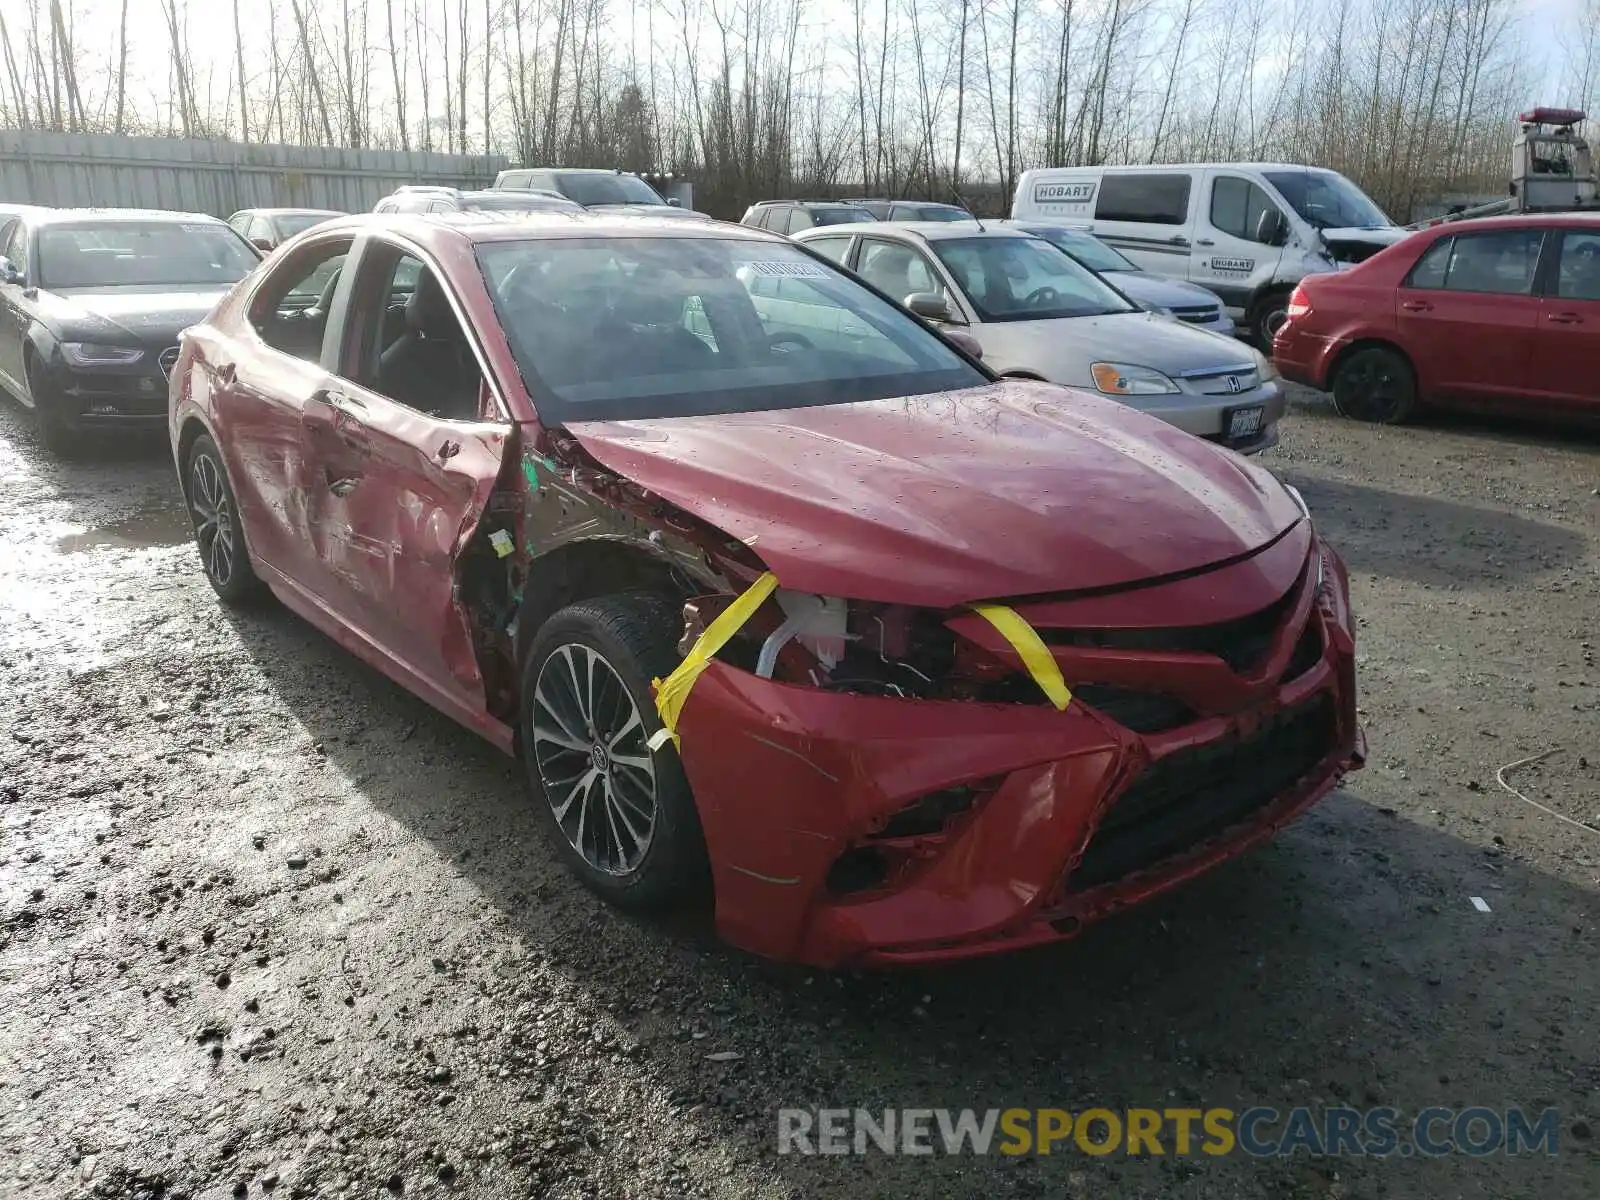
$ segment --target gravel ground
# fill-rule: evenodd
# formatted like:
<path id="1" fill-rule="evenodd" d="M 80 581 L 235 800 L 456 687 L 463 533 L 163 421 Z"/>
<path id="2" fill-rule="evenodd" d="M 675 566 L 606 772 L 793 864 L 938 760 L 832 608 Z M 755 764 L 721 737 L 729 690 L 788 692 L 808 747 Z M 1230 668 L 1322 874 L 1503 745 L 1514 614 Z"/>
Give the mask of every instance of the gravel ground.
<path id="1" fill-rule="evenodd" d="M 1600 833 L 1600 441 L 1453 423 L 1395 430 L 1359 428 L 1301 399 L 1270 462 L 1298 486 L 1352 567 L 1371 766 L 1268 847 L 1172 897 L 1048 951 L 938 972 L 830 976 L 760 963 L 718 946 L 701 922 L 644 923 L 609 912 L 569 880 L 541 835 L 511 764 L 275 606 L 244 617 L 222 611 L 199 573 L 163 446 L 121 446 L 83 463 L 50 462 L 16 409 L 0 406 L 0 1196 L 440 1195 L 576 1197 L 1593 1197 L 1600 1194 Z M 1556 1106 L 1564 1122 L 1555 1158 L 1222 1158 L 780 1157 L 773 1152 L 779 1105 L 1354 1106 Z M 1499 787 L 1496 768 L 1551 750 L 1507 777 L 1529 798 L 1589 827 L 1561 823 Z"/>

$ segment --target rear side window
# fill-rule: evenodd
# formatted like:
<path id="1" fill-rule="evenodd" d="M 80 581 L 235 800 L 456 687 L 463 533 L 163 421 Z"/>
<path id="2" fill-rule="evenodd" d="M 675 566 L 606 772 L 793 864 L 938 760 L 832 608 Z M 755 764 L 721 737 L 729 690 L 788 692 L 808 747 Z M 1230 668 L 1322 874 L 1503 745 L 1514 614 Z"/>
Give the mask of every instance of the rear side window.
<path id="1" fill-rule="evenodd" d="M 847 236 L 832 236 L 808 239 L 804 242 L 809 248 L 837 263 L 843 265 L 848 255 L 851 238 Z"/>
<path id="2" fill-rule="evenodd" d="M 1192 178 L 1186 173 L 1169 173 L 1143 174 L 1107 174 L 1102 177 L 1095 214 L 1097 220 L 1174 225 L 1182 225 L 1187 219 Z"/>
<path id="3" fill-rule="evenodd" d="M 1447 245 L 1440 243 L 1431 248 L 1412 270 L 1409 286 L 1468 292 L 1511 295 L 1530 294 L 1546 232 L 1536 229 L 1517 229 L 1456 235 Z"/>
<path id="4" fill-rule="evenodd" d="M 1567 230 L 1563 236 L 1555 293 L 1561 298 L 1591 301 L 1600 300 L 1600 234 Z"/>
<path id="5" fill-rule="evenodd" d="M 1425 289 L 1443 289 L 1454 238 L 1444 237 L 1433 244 L 1413 267 L 1404 286 Z"/>
<path id="6" fill-rule="evenodd" d="M 1210 223 L 1219 231 L 1243 240 L 1256 241 L 1260 220 L 1265 213 L 1276 211 L 1276 207 L 1261 188 L 1249 181 L 1238 177 L 1219 177 L 1213 182 L 1210 209 Z"/>

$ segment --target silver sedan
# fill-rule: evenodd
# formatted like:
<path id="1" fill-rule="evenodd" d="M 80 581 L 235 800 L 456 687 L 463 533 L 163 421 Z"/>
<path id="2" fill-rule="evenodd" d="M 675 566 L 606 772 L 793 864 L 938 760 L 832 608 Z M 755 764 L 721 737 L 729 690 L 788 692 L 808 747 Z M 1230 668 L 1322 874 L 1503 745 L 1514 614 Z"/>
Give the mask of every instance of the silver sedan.
<path id="1" fill-rule="evenodd" d="M 1149 313 L 1059 249 L 1025 231 L 970 222 L 908 224 L 862 223 L 804 231 L 795 239 L 845 266 L 928 321 L 969 335 L 981 348 L 985 363 L 1002 375 L 1039 379 L 1098 392 L 1164 419 L 1184 430 L 1250 455 L 1276 444 L 1285 402 L 1278 372 L 1263 355 L 1232 338 L 1189 327 L 1169 316 Z"/>

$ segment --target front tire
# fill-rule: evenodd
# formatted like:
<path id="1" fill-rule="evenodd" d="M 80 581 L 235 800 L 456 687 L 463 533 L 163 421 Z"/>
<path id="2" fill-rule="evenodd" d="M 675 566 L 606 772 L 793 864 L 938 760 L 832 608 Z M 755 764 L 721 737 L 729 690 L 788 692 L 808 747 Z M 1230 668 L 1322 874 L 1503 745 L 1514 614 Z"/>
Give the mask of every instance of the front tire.
<path id="1" fill-rule="evenodd" d="M 647 741 L 660 728 L 650 680 L 668 676 L 680 662 L 675 646 L 682 610 L 663 596 L 638 592 L 616 594 L 573 604 L 555 613 L 539 630 L 522 675 L 520 732 L 530 783 L 553 838 L 569 867 L 587 887 L 609 902 L 630 909 L 665 909 L 703 890 L 707 880 L 706 853 L 696 805 L 674 745 L 651 751 Z"/>
<path id="2" fill-rule="evenodd" d="M 72 457 L 78 449 L 78 440 L 74 432 L 56 413 L 47 385 L 42 379 L 42 371 L 30 348 L 24 364 L 25 384 L 33 410 L 36 429 L 42 446 L 53 456 L 64 459 Z"/>
<path id="3" fill-rule="evenodd" d="M 1257 302 L 1250 316 L 1252 336 L 1259 350 L 1270 356 L 1273 348 L 1273 341 L 1276 333 L 1286 321 L 1289 295 L 1286 291 L 1268 294 Z"/>
<path id="4" fill-rule="evenodd" d="M 1350 355 L 1338 365 L 1331 383 L 1331 389 L 1336 410 L 1345 417 L 1372 423 L 1394 425 L 1402 424 L 1412 416 L 1417 406 L 1417 391 L 1414 371 L 1405 356 L 1388 347 L 1368 346 Z"/>
<path id="5" fill-rule="evenodd" d="M 184 489 L 196 537 L 196 544 L 207 579 L 222 601 L 233 607 L 257 599 L 264 589 L 251 564 L 235 499 L 219 449 L 210 435 L 200 435 L 191 446 L 186 457 L 184 473 Z"/>

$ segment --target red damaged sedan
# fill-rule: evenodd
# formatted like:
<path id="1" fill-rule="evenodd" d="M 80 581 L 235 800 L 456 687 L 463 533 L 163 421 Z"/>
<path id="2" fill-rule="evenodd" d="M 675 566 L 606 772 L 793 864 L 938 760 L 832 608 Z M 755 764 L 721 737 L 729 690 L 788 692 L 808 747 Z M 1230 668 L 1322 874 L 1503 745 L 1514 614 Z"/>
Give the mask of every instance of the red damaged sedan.
<path id="1" fill-rule="evenodd" d="M 1346 572 L 1296 493 L 1250 462 L 1114 402 L 1035 382 L 999 380 L 895 304 L 794 243 L 750 228 L 587 216 L 498 221 L 460 217 L 363 217 L 331 222 L 293 240 L 186 337 L 171 385 L 171 434 L 205 572 L 226 603 L 265 590 L 400 683 L 525 763 L 532 792 L 571 870 L 611 902 L 657 907 L 710 887 L 722 935 L 752 952 L 824 965 L 944 959 L 1043 943 L 1191 877 L 1271 835 L 1362 762 Z"/>
<path id="2" fill-rule="evenodd" d="M 1600 214 L 1552 213 L 1449 223 L 1415 234 L 1346 271 L 1308 276 L 1295 289 L 1273 347 L 1274 361 L 1286 378 L 1331 392 L 1336 408 L 1348 418 L 1399 425 L 1423 407 L 1446 407 L 1546 417 L 1590 424 L 1600 420 Z"/>

